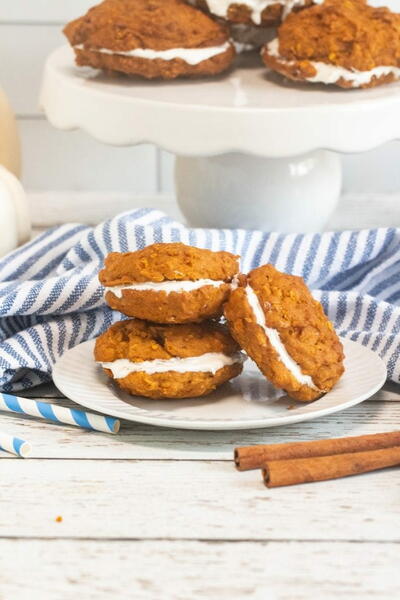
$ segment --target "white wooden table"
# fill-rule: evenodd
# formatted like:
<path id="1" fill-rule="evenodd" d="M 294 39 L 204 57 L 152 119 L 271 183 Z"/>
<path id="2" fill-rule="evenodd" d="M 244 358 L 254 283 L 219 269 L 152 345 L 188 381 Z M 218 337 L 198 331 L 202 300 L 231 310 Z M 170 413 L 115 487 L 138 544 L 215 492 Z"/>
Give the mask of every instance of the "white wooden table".
<path id="1" fill-rule="evenodd" d="M 311 422 L 266 430 L 235 432 L 195 432 L 164 429 L 124 422 L 119 436 L 86 432 L 74 427 L 49 425 L 27 417 L 0 415 L 1 427 L 31 441 L 34 457 L 24 461 L 0 452 L 0 599 L 68 599 L 127 598 L 137 600 L 241 599 L 286 600 L 321 598 L 400 598 L 400 469 L 392 469 L 342 480 L 269 490 L 263 486 L 259 472 L 238 473 L 232 463 L 232 450 L 235 445 L 311 439 L 388 431 L 400 428 L 400 396 L 398 387 L 392 383 L 370 400 L 352 409 Z M 393 214 L 394 198 L 380 201 L 380 220 L 384 211 L 394 226 L 400 222 L 400 210 Z M 51 223 L 51 209 L 36 209 L 36 224 L 42 226 L 46 210 Z M 348 222 L 355 213 L 358 198 L 348 200 Z M 45 207 L 47 200 L 37 196 L 34 205 Z M 35 391 L 42 398 L 47 390 Z M 341 214 L 341 225 L 347 219 Z"/>

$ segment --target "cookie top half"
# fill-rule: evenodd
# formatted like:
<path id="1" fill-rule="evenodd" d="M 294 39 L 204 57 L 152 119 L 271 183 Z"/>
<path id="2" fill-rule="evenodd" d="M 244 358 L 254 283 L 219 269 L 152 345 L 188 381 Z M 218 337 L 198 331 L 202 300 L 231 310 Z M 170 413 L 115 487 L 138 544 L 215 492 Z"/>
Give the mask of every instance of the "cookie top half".
<path id="1" fill-rule="evenodd" d="M 320 303 L 315 300 L 301 278 L 279 272 L 271 265 L 265 265 L 250 272 L 248 276 L 242 278 L 241 284 L 231 295 L 225 307 L 225 313 L 233 335 L 238 342 L 255 361 L 261 370 L 277 387 L 285 389 L 292 397 L 305 401 L 316 399 L 331 389 L 343 372 L 343 352 L 342 345 L 331 323 L 326 316 Z"/>
<path id="2" fill-rule="evenodd" d="M 105 260 L 105 266 L 99 275 L 100 282 L 107 288 L 126 284 L 150 282 L 159 283 L 169 281 L 194 281 L 202 279 L 225 282 L 230 282 L 239 271 L 238 257 L 226 251 L 214 252 L 210 250 L 197 248 L 180 243 L 161 243 L 148 246 L 141 250 L 125 253 L 110 253 Z"/>
<path id="3" fill-rule="evenodd" d="M 124 52 L 142 48 L 160 51 L 178 48 L 199 48 L 211 46 L 220 46 L 229 40 L 229 31 L 224 25 L 216 22 L 205 14 L 181 0 L 106 0 L 100 4 L 90 9 L 86 15 L 71 22 L 65 27 L 64 32 L 72 46 L 83 46 L 88 49 L 107 49 L 117 52 Z"/>

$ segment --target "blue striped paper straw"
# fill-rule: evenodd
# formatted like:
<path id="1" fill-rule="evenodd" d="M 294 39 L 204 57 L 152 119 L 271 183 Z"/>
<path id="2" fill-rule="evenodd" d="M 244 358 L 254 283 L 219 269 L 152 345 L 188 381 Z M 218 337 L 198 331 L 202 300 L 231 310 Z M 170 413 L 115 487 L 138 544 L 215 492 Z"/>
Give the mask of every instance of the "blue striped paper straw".
<path id="1" fill-rule="evenodd" d="M 32 449 L 29 443 L 19 438 L 13 436 L 6 433 L 0 432 L 0 449 L 21 457 L 24 458 L 28 457 L 30 454 Z"/>
<path id="2" fill-rule="evenodd" d="M 58 405 L 5 394 L 0 394 L 0 410 L 33 416 L 46 419 L 58 423 L 73 425 L 92 430 L 116 434 L 120 428 L 120 421 L 112 417 L 100 415 L 80 410 L 67 408 Z"/>

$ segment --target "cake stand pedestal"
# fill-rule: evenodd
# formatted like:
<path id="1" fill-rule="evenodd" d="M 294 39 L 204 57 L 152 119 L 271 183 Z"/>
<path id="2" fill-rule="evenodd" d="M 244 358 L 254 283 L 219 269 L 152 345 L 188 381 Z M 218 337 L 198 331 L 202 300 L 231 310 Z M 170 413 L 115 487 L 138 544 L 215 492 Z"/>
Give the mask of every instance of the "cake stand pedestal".
<path id="1" fill-rule="evenodd" d="M 127 146 L 150 142 L 176 155 L 176 193 L 180 208 L 191 226 L 238 227 L 284 231 L 316 231 L 322 229 L 335 209 L 341 190 L 341 170 L 339 153 L 367 151 L 389 141 L 400 138 L 400 83 L 369 90 L 343 90 L 327 87 L 298 85 L 286 82 L 260 66 L 259 58 L 254 55 L 240 57 L 235 69 L 217 78 L 163 82 L 151 82 L 120 76 L 111 77 L 89 68 L 76 68 L 71 48 L 62 46 L 47 59 L 41 93 L 41 105 L 52 125 L 63 130 L 80 128 L 104 143 Z"/>

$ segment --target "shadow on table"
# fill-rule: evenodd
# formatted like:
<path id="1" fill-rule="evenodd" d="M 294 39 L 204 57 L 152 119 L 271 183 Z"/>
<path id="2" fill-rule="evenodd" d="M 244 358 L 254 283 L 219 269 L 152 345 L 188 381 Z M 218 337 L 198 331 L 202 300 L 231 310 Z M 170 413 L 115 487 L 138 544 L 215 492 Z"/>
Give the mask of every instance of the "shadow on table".
<path id="1" fill-rule="evenodd" d="M 393 430 L 392 424 L 382 417 L 386 403 L 372 400 L 363 403 L 334 414 L 309 421 L 288 425 L 261 429 L 225 431 L 205 431 L 165 428 L 124 421 L 122 423 L 119 440 L 124 443 L 165 451 L 165 458 L 174 458 L 194 460 L 206 459 L 208 455 L 212 455 L 213 459 L 227 460 L 232 458 L 232 451 L 235 446 L 300 441 L 357 435 Z M 154 460 L 163 459 L 163 452 L 154 454 Z"/>

